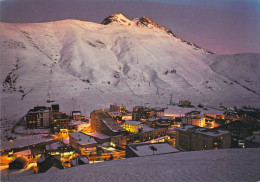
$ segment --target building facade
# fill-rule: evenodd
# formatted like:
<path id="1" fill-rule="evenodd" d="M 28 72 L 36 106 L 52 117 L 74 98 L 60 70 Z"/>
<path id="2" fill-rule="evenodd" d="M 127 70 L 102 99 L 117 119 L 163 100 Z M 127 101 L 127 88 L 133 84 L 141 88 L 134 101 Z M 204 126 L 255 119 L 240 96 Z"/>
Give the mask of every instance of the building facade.
<path id="1" fill-rule="evenodd" d="M 123 128 L 120 127 L 117 122 L 113 120 L 113 119 L 108 113 L 108 112 L 100 110 L 96 110 L 92 112 L 91 112 L 90 116 L 91 120 L 91 132 L 94 133 L 101 133 L 110 136 L 120 135 L 123 131 L 124 132 Z"/>
<path id="2" fill-rule="evenodd" d="M 45 106 L 37 106 L 32 109 L 29 110 L 26 115 L 26 124 L 27 128 L 45 128 L 50 126 L 50 108 L 49 108 Z"/>
<path id="3" fill-rule="evenodd" d="M 231 148 L 231 134 L 229 131 L 217 130 L 214 131 L 203 128 L 196 127 L 191 125 L 187 125 L 179 128 L 176 128 L 176 148 L 179 149 L 188 151 L 203 150 L 220 149 L 224 149 Z"/>
<path id="4" fill-rule="evenodd" d="M 142 131 L 143 127 L 143 126 L 142 122 L 134 121 L 125 121 L 123 124 L 123 129 L 125 129 L 127 131 L 131 133 L 138 133 Z"/>

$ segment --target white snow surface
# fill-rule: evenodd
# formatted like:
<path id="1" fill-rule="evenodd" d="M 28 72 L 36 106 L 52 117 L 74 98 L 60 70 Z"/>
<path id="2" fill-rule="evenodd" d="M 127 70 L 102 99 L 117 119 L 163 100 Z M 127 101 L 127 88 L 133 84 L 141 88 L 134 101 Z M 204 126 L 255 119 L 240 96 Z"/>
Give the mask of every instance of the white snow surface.
<path id="1" fill-rule="evenodd" d="M 1 118 L 7 118 L 11 121 L 19 119 L 31 108 L 38 105 L 50 106 L 47 100 L 60 104 L 61 111 L 68 113 L 73 110 L 81 110 L 82 114 L 86 116 L 95 109 L 103 109 L 109 104 L 116 103 L 125 105 L 130 111 L 133 106 L 145 104 L 150 107 L 165 107 L 169 104 L 172 93 L 174 103 L 184 99 L 191 100 L 194 105 L 201 103 L 211 105 L 240 106 L 245 105 L 260 106 L 259 98 L 260 90 L 260 54 L 246 54 L 225 56 L 209 54 L 203 50 L 187 44 L 157 28 L 116 23 L 106 25 L 76 20 L 64 20 L 55 22 L 24 24 L 0 23 L 1 32 L 0 37 L 0 63 L 1 71 L 0 75 L 1 105 Z"/>
<path id="2" fill-rule="evenodd" d="M 77 140 L 77 143 L 81 145 L 95 144 L 97 143 L 95 139 L 92 137 L 80 132 L 76 132 L 76 133 L 69 134 L 69 136 Z"/>
<path id="3" fill-rule="evenodd" d="M 179 151 L 170 145 L 166 143 L 150 144 L 141 145 L 137 143 L 136 144 L 132 144 L 129 146 L 139 157 L 152 155 L 156 155 L 170 153 L 177 152 Z M 149 147 L 155 147 L 156 152 L 155 150 L 153 153 L 153 150 Z M 138 146 L 139 145 L 141 146 Z"/>
<path id="4" fill-rule="evenodd" d="M 209 181 L 256 181 L 260 180 L 260 175 L 259 171 L 260 165 L 260 149 L 226 149 L 222 150 L 213 150 L 189 152 L 182 152 L 170 154 L 133 158 L 122 160 L 111 161 L 88 165 L 84 165 L 72 168 L 63 169 L 54 173 L 32 175 L 28 176 L 22 176 L 18 178 L 12 177 L 9 180 L 16 181 L 57 181 L 55 182 L 64 181 L 85 181 L 86 179 L 89 181 L 123 181 L 127 182 L 138 181 Z"/>

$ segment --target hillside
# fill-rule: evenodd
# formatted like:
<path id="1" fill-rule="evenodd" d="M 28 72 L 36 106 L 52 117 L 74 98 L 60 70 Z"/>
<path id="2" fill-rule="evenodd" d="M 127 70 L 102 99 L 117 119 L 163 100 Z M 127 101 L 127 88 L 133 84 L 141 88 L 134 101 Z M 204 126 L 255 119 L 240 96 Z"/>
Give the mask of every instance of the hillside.
<path id="1" fill-rule="evenodd" d="M 136 105 L 159 106 L 166 107 L 170 100 L 171 94 L 175 103 L 182 99 L 189 99 L 196 105 L 200 103 L 217 106 L 221 104 L 228 106 L 250 105 L 259 107 L 260 81 L 260 54 L 246 54 L 225 56 L 210 54 L 210 52 L 175 37 L 172 32 L 147 18 L 129 20 L 120 14 L 115 16 L 116 21 L 100 24 L 75 20 L 67 20 L 44 23 L 22 24 L 0 23 L 1 35 L 0 34 L 1 68 L 1 112 L 2 118 L 17 119 L 26 113 L 28 109 L 36 105 L 50 105 L 47 101 L 52 101 L 61 105 L 61 111 L 69 113 L 72 109 L 82 110 L 83 114 L 87 114 L 93 110 L 103 108 L 111 103 L 125 104 L 129 108 Z"/>
<path id="2" fill-rule="evenodd" d="M 55 182 L 64 181 L 124 181 L 128 182 L 137 181 L 213 181 L 258 181 L 260 178 L 259 168 L 260 168 L 260 149 L 227 149 L 225 150 L 212 150 L 206 151 L 184 152 L 163 155 L 134 158 L 130 158 L 122 160 L 103 162 L 104 163 L 90 164 L 66 169 L 58 171 L 56 170 L 41 174 L 26 176 L 11 176 L 10 181 L 57 181 Z"/>

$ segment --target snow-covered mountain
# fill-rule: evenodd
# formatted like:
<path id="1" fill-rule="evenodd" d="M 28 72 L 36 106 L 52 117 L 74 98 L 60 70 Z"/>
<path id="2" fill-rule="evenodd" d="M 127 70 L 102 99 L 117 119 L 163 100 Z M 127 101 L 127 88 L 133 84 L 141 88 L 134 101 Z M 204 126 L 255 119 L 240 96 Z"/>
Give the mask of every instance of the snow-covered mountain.
<path id="1" fill-rule="evenodd" d="M 130 107 L 137 105 L 158 106 L 168 106 L 172 94 L 174 103 L 184 98 L 190 100 L 195 104 L 223 105 L 230 106 L 248 105 L 259 106 L 260 90 L 260 54 L 246 54 L 225 56 L 212 54 L 208 51 L 175 37 L 171 31 L 145 17 L 139 19 L 129 20 L 121 14 L 115 14 L 105 19 L 102 24 L 73 20 L 68 20 L 44 23 L 24 24 L 18 24 L 0 23 L 1 79 L 1 117 L 19 117 L 25 114 L 28 109 L 36 105 L 50 105 L 47 101 L 54 101 L 61 104 L 62 111 L 68 112 L 74 109 L 81 110 L 85 114 L 95 109 L 103 108 L 111 103 L 123 104 Z"/>

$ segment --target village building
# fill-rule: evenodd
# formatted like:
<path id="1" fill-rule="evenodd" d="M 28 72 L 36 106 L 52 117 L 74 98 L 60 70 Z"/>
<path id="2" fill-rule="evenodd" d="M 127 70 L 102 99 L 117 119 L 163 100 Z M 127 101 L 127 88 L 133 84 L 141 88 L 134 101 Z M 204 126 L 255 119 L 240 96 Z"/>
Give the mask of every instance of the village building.
<path id="1" fill-rule="evenodd" d="M 179 102 L 178 106 L 181 107 L 192 107 L 191 102 L 186 100 L 183 100 L 179 101 Z"/>
<path id="2" fill-rule="evenodd" d="M 39 159 L 38 157 L 37 164 L 37 168 L 36 173 L 43 173 L 49 170 L 50 168 L 55 167 L 60 170 L 60 169 L 64 169 L 64 167 L 59 159 L 59 157 L 57 156 L 55 156 L 47 154 L 43 154 Z"/>
<path id="3" fill-rule="evenodd" d="M 145 142 L 149 143 L 164 142 L 169 139 L 169 136 L 166 135 L 167 129 L 168 128 L 152 128 L 145 124 L 143 124 L 142 128 L 143 128 L 141 132 L 137 133 L 133 133 L 128 135 L 120 135 L 111 137 L 111 146 L 120 148 L 125 149 L 125 145 L 131 143 Z"/>
<path id="4" fill-rule="evenodd" d="M 48 145 L 46 145 L 46 151 L 45 153 L 52 155 L 59 155 L 62 162 L 63 159 L 64 160 L 71 160 L 69 159 L 73 158 L 75 151 L 73 147 L 71 146 L 66 145 L 66 144 L 61 141 L 60 142 L 56 142 Z"/>
<path id="5" fill-rule="evenodd" d="M 175 146 L 176 131 L 175 128 L 168 128 L 166 134 L 166 135 L 170 137 L 171 138 L 167 140 L 169 144 L 171 144 L 174 148 Z"/>
<path id="6" fill-rule="evenodd" d="M 125 106 L 123 105 L 112 104 L 111 106 L 110 104 L 110 108 L 109 112 L 118 112 L 122 114 L 124 114 L 126 110 Z"/>
<path id="7" fill-rule="evenodd" d="M 192 125 L 202 127 L 206 126 L 205 125 L 206 121 L 205 117 L 201 116 L 200 113 L 201 115 L 200 111 L 193 111 L 186 113 L 184 117 L 182 119 L 182 123 L 186 125 Z"/>
<path id="8" fill-rule="evenodd" d="M 111 136 L 106 135 L 99 133 L 84 133 L 87 135 L 94 138 L 98 144 L 102 144 L 108 142 L 110 143 L 111 139 Z"/>
<path id="9" fill-rule="evenodd" d="M 26 127 L 29 128 L 40 128 L 49 127 L 50 125 L 50 108 L 49 108 L 45 106 L 37 106 L 32 109 L 29 110 L 26 115 Z"/>
<path id="10" fill-rule="evenodd" d="M 122 124 L 122 118 L 123 116 L 121 112 L 108 112 L 108 113 L 118 124 Z"/>
<path id="11" fill-rule="evenodd" d="M 159 119 L 158 117 L 152 117 L 147 119 L 143 122 L 150 126 L 154 127 L 158 125 Z"/>
<path id="12" fill-rule="evenodd" d="M 67 114 L 66 113 L 58 112 L 53 116 L 54 121 L 53 119 L 53 129 L 55 133 L 66 134 L 68 134 L 69 126 L 69 118 Z"/>
<path id="13" fill-rule="evenodd" d="M 81 111 L 72 111 L 72 120 L 79 121 L 83 120 L 82 119 L 81 117 L 82 117 Z"/>
<path id="14" fill-rule="evenodd" d="M 81 132 L 76 132 L 78 133 L 69 134 L 69 141 L 71 146 L 78 152 L 83 155 L 87 155 L 94 154 L 96 152 L 96 148 L 97 144 L 96 140 L 92 137 Z"/>
<path id="15" fill-rule="evenodd" d="M 176 128 L 176 148 L 179 149 L 187 151 L 198 150 L 203 150 L 220 149 L 224 149 L 231 148 L 231 134 L 229 131 L 219 130 L 211 130 L 203 128 L 201 128 L 191 125 L 183 125 L 182 127 L 178 128 Z"/>
<path id="16" fill-rule="evenodd" d="M 90 116 L 91 120 L 91 132 L 94 133 L 101 133 L 110 136 L 120 135 L 121 133 L 125 132 L 119 125 L 116 121 L 114 121 L 112 117 L 108 114 L 108 112 L 100 110 L 96 110 L 92 112 L 91 112 Z"/>
<path id="17" fill-rule="evenodd" d="M 259 135 L 254 135 L 246 137 L 245 140 L 245 148 L 260 148 L 260 135 L 258 134 Z"/>
<path id="18" fill-rule="evenodd" d="M 79 166 L 80 165 L 89 164 L 89 161 L 87 157 L 79 157 L 81 158 L 76 158 L 71 160 L 71 167 Z"/>
<path id="19" fill-rule="evenodd" d="M 174 153 L 180 151 L 176 149 L 170 145 L 166 143 L 132 143 L 127 145 L 126 146 L 126 158 L 137 157 L 141 157 L 154 155 L 158 155 L 172 153 Z"/>
<path id="20" fill-rule="evenodd" d="M 132 133 L 140 133 L 142 131 L 143 127 L 143 126 L 142 122 L 134 121 L 125 121 L 123 124 L 123 129 L 124 129 L 129 132 Z"/>
<path id="21" fill-rule="evenodd" d="M 60 110 L 59 104 L 53 104 L 52 106 L 51 104 L 50 111 L 50 124 L 53 125 L 54 121 L 54 116 L 58 114 L 59 114 Z"/>
<path id="22" fill-rule="evenodd" d="M 31 149 L 26 149 L 28 150 L 25 150 L 17 152 L 14 153 L 13 156 L 19 158 L 17 157 L 22 157 L 28 159 L 34 158 L 33 157 L 33 155 Z"/>
<path id="23" fill-rule="evenodd" d="M 138 106 L 137 106 L 133 108 L 132 116 L 132 120 L 137 121 L 144 121 L 149 118 L 150 118 L 150 109 L 146 107 Z"/>
<path id="24" fill-rule="evenodd" d="M 9 169 L 21 169 L 25 168 L 25 167 L 28 163 L 26 159 L 22 157 L 18 157 L 16 158 L 9 163 L 8 166 L 9 164 Z"/>
<path id="25" fill-rule="evenodd" d="M 164 112 L 165 108 L 155 107 L 156 108 L 151 108 L 150 111 L 150 116 L 148 117 L 164 117 Z"/>

